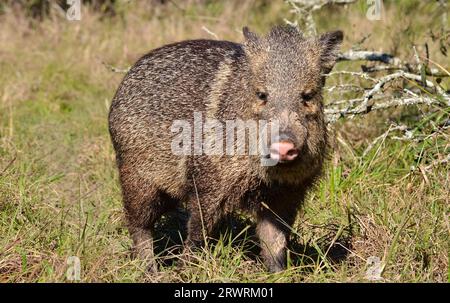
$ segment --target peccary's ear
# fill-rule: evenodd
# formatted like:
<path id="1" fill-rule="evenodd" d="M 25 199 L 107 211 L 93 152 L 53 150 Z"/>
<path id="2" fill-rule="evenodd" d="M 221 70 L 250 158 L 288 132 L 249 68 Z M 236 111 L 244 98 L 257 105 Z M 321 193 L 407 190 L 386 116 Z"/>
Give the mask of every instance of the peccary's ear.
<path id="1" fill-rule="evenodd" d="M 321 51 L 321 63 L 323 71 L 325 74 L 330 72 L 336 62 L 337 57 L 340 46 L 343 40 L 343 32 L 339 30 L 338 31 L 334 31 L 326 33 L 321 35 L 318 40 L 320 45 Z"/>
<path id="2" fill-rule="evenodd" d="M 260 37 L 256 34 L 250 31 L 248 27 L 244 27 L 243 29 L 243 33 L 245 40 L 244 44 L 247 50 L 251 52 L 253 52 L 257 51 L 260 47 Z"/>

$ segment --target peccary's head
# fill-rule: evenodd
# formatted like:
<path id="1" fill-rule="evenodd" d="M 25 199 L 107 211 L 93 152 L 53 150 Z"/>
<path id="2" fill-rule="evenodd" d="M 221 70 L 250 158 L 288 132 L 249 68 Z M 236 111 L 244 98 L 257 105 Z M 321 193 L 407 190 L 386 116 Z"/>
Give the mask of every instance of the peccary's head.
<path id="1" fill-rule="evenodd" d="M 301 182 L 313 177 L 320 172 L 325 154 L 325 150 L 327 143 L 326 124 L 324 120 L 322 97 L 321 91 L 325 81 L 325 75 L 330 72 L 336 61 L 338 48 L 343 39 L 343 35 L 341 31 L 330 32 L 314 38 L 304 38 L 300 32 L 294 27 L 288 26 L 276 26 L 267 36 L 261 37 L 244 27 L 243 32 L 245 39 L 244 48 L 251 73 L 249 87 L 250 107 L 254 118 L 269 121 L 279 120 L 279 135 L 269 147 L 271 157 L 279 162 L 276 166 L 267 168 L 265 172 L 272 179 L 277 179 L 282 182 Z"/>

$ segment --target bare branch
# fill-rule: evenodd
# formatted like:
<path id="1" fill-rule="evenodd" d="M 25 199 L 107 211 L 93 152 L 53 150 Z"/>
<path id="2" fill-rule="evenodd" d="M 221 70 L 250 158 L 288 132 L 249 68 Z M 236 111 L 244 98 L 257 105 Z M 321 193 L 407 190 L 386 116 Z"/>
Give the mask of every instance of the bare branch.
<path id="1" fill-rule="evenodd" d="M 333 71 L 335 72 L 331 72 L 325 76 L 331 77 L 329 76 L 342 75 L 347 75 L 359 77 L 373 82 L 377 82 L 377 80 L 366 73 L 361 72 L 345 71 Z"/>
<path id="2" fill-rule="evenodd" d="M 358 61 L 362 60 L 367 61 L 374 61 L 381 62 L 395 66 L 399 66 L 403 65 L 403 61 L 399 59 L 390 54 L 381 52 L 367 51 L 358 51 L 350 50 L 346 52 L 338 55 L 338 61 Z"/>
<path id="3" fill-rule="evenodd" d="M 348 106 L 344 109 L 326 109 L 326 115 L 332 115 L 328 121 L 332 122 L 343 116 L 349 115 L 350 119 L 359 114 L 367 113 L 374 109 L 376 110 L 401 105 L 407 105 L 425 103 L 430 104 L 435 103 L 439 103 L 439 100 L 426 97 L 422 97 L 416 96 L 412 98 L 403 98 L 391 100 L 387 102 L 379 104 L 373 104 L 374 96 L 382 92 L 383 87 L 388 83 L 400 78 L 404 78 L 416 81 L 422 81 L 421 76 L 401 71 L 397 71 L 397 72 L 383 77 L 377 80 L 374 86 L 369 90 L 365 92 L 362 98 L 348 100 Z M 425 85 L 432 88 L 435 88 L 440 97 L 450 106 L 450 97 L 440 86 L 433 84 L 430 80 L 425 80 Z M 355 103 L 359 103 L 358 107 L 353 108 Z M 339 116 L 335 115 L 339 112 Z"/>
<path id="4" fill-rule="evenodd" d="M 293 22 L 285 19 L 285 22 L 292 25 L 298 26 L 298 21 L 305 25 L 307 34 L 312 35 L 317 35 L 316 26 L 314 21 L 313 14 L 315 11 L 319 10 L 326 5 L 332 4 L 339 5 L 344 5 L 354 3 L 357 1 L 355 0 L 286 0 L 287 4 L 288 2 L 292 8 L 291 12 L 295 13 L 297 17 L 297 20 Z"/>
<path id="5" fill-rule="evenodd" d="M 342 53 L 338 55 L 338 61 L 360 61 L 379 62 L 387 64 L 387 65 L 368 67 L 364 65 L 361 66 L 364 73 L 365 72 L 389 71 L 396 70 L 401 70 L 406 72 L 421 73 L 422 63 L 418 59 L 418 55 L 416 55 L 416 67 L 388 53 L 371 51 L 361 51 L 349 50 L 348 52 Z M 426 74 L 430 76 L 439 77 L 449 77 L 448 73 L 442 72 L 438 69 L 432 68 L 426 68 Z"/>
<path id="6" fill-rule="evenodd" d="M 411 68 L 409 68 L 406 66 L 400 66 L 382 65 L 378 65 L 367 67 L 369 66 L 362 65 L 361 67 L 364 73 L 370 73 L 388 71 L 394 71 L 401 70 L 407 72 L 411 72 Z M 426 69 L 426 74 L 427 76 L 438 77 L 449 77 L 450 75 L 444 72 L 442 72 L 437 69 Z M 414 71 L 414 73 L 418 73 L 418 71 Z"/>
<path id="7" fill-rule="evenodd" d="M 381 103 L 376 103 L 367 109 L 363 107 L 359 106 L 358 108 L 348 108 L 340 109 L 330 108 L 326 108 L 325 111 L 326 118 L 328 123 L 334 123 L 339 119 L 347 116 L 351 119 L 356 115 L 363 115 L 375 110 L 382 110 L 394 107 L 402 106 L 417 105 L 423 104 L 428 105 L 441 104 L 441 102 L 435 98 L 425 97 L 413 97 L 407 98 L 393 98 L 385 102 Z"/>

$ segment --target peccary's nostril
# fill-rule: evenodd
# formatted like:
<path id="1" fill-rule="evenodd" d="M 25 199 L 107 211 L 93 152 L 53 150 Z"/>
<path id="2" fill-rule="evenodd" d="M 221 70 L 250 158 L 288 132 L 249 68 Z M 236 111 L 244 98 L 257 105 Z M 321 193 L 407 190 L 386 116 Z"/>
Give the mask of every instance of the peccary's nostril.
<path id="1" fill-rule="evenodd" d="M 280 142 L 272 143 L 270 147 L 270 158 L 285 162 L 291 161 L 295 159 L 298 155 L 299 154 L 299 150 L 297 149 L 293 143 L 284 141 Z"/>

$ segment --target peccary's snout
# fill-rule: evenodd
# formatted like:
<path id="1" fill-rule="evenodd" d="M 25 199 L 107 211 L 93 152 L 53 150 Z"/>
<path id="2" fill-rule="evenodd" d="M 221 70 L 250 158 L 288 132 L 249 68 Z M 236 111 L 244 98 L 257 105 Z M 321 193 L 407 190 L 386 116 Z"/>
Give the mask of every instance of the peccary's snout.
<path id="1" fill-rule="evenodd" d="M 270 158 L 277 160 L 278 160 L 280 163 L 294 161 L 292 160 L 296 159 L 299 154 L 299 150 L 292 141 L 286 136 L 279 136 L 276 141 L 272 143 L 270 147 Z"/>

